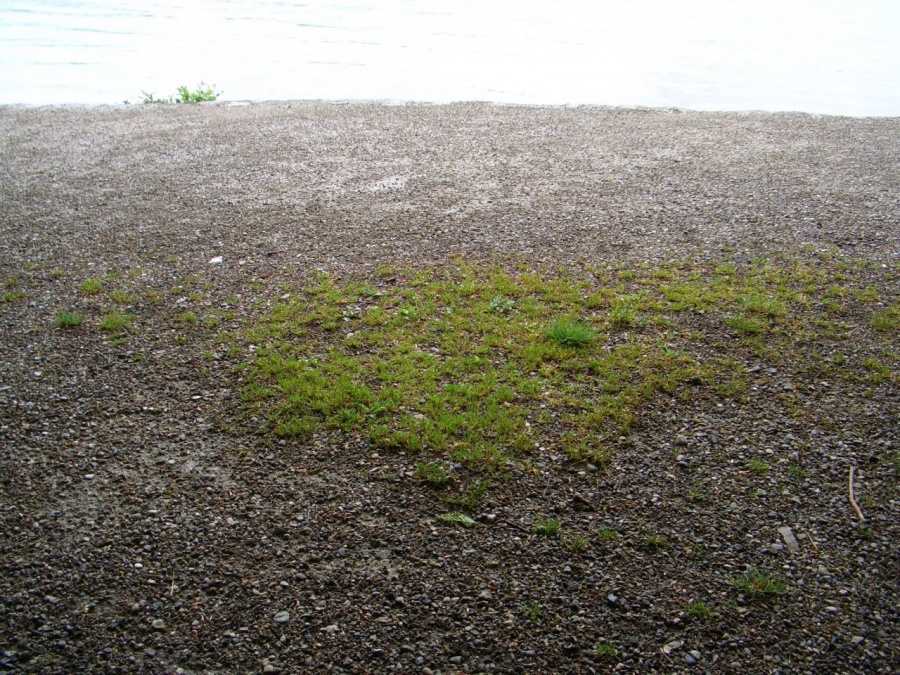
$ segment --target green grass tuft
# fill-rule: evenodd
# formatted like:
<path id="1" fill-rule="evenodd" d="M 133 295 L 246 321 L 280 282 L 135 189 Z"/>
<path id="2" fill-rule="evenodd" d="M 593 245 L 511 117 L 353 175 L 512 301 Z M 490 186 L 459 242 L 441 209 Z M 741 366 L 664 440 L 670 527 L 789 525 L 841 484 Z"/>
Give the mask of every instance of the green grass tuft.
<path id="1" fill-rule="evenodd" d="M 566 347 L 574 347 L 578 348 L 587 346 L 593 342 L 596 336 L 596 332 L 587 324 L 581 321 L 563 318 L 555 321 L 545 331 L 546 336 L 556 343 Z"/>
<path id="2" fill-rule="evenodd" d="M 733 581 L 734 586 L 740 591 L 756 598 L 782 595 L 786 592 L 787 584 L 779 575 L 758 570 L 753 567 Z"/>
<path id="3" fill-rule="evenodd" d="M 554 536 L 558 534 L 560 530 L 560 523 L 553 519 L 543 519 L 537 521 L 533 528 L 535 533 L 547 536 Z"/>
<path id="4" fill-rule="evenodd" d="M 102 281 L 95 279 L 86 279 L 81 285 L 80 289 L 83 294 L 88 295 L 95 295 L 101 292 L 103 287 Z"/>
<path id="5" fill-rule="evenodd" d="M 54 325 L 58 328 L 74 328 L 80 326 L 83 322 L 84 318 L 83 315 L 74 312 L 66 311 L 60 311 L 54 317 Z"/>

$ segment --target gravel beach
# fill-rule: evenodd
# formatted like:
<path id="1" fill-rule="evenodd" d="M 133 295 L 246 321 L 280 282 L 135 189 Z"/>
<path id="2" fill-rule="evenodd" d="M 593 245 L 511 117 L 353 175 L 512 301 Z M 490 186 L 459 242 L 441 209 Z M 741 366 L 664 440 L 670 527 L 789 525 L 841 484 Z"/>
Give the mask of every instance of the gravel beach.
<path id="1" fill-rule="evenodd" d="M 849 292 L 895 307 L 900 293 L 900 118 L 852 118 L 770 113 L 700 113 L 677 110 L 364 103 L 271 102 L 97 107 L 0 107 L 0 281 L 5 283 L 0 321 L 0 671 L 46 673 L 382 673 L 558 672 L 893 673 L 900 671 L 900 428 L 897 345 L 853 333 L 859 362 L 879 358 L 889 373 L 876 385 L 836 380 L 804 382 L 768 362 L 745 363 L 749 389 L 741 404 L 703 395 L 682 404 L 652 405 L 603 470 L 576 470 L 554 455 L 541 459 L 540 472 L 515 472 L 474 511 L 475 529 L 450 529 L 436 522 L 435 496 L 415 478 L 416 457 L 384 457 L 335 432 L 302 442 L 265 436 L 243 408 L 236 365 L 216 336 L 240 330 L 318 270 L 340 280 L 370 277 L 380 266 L 417 267 L 459 258 L 475 263 L 588 269 L 591 265 L 744 262 L 785 254 L 866 263 L 845 281 Z M 733 583 L 747 569 L 771 570 L 787 582 L 786 592 L 756 601 Z M 536 514 L 551 514 L 588 540 L 583 552 L 532 531 Z M 110 337 L 97 328 L 113 306 L 134 323 L 126 338 Z M 62 310 L 78 312 L 86 324 L 70 331 L 53 326 Z M 866 521 L 860 524 L 847 497 L 850 466 Z M 841 319 L 848 327 L 869 321 L 854 304 Z M 795 404 L 815 412 L 803 419 L 784 401 L 787 391 Z M 741 469 L 762 456 L 773 471 Z"/>

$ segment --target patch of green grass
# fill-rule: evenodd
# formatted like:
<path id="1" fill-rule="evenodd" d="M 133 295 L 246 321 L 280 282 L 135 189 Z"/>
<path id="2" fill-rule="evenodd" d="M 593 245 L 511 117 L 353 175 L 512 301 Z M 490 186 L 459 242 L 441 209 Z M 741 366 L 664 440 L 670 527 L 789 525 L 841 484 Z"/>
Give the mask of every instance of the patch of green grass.
<path id="1" fill-rule="evenodd" d="M 596 336 L 596 332 L 587 324 L 582 321 L 565 318 L 555 320 L 546 330 L 545 333 L 548 338 L 560 345 L 567 347 L 584 347 L 592 343 Z"/>
<path id="2" fill-rule="evenodd" d="M 757 598 L 782 595 L 786 592 L 787 586 L 786 582 L 777 574 L 761 571 L 755 568 L 751 568 L 740 576 L 733 580 L 733 584 L 739 591 L 752 597 Z"/>
<path id="3" fill-rule="evenodd" d="M 54 317 L 54 324 L 57 328 L 61 328 L 65 329 L 78 327 L 82 324 L 84 319 L 83 315 L 74 312 L 66 311 L 60 311 Z"/>
<path id="4" fill-rule="evenodd" d="M 92 279 L 87 279 L 81 284 L 80 289 L 83 294 L 88 295 L 95 295 L 101 292 L 104 284 L 100 280 L 91 278 Z"/>
<path id="5" fill-rule="evenodd" d="M 437 487 L 442 486 L 449 482 L 450 478 L 449 474 L 442 464 L 434 462 L 420 462 L 417 466 L 415 473 L 416 477 L 432 486 Z"/>
<path id="6" fill-rule="evenodd" d="M 24 291 L 18 290 L 4 292 L 2 296 L 2 301 L 5 303 L 12 303 L 27 297 L 27 295 Z"/>
<path id="7" fill-rule="evenodd" d="M 553 519 L 543 519 L 537 521 L 532 529 L 535 533 L 547 536 L 556 536 L 559 532 L 561 527 L 559 522 Z"/>
<path id="8" fill-rule="evenodd" d="M 759 261 L 749 264 L 685 261 L 655 267 L 601 268 L 582 275 L 565 269 L 549 272 L 523 264 L 510 268 L 456 263 L 403 271 L 385 266 L 372 276 L 342 283 L 318 272 L 299 285 L 292 282 L 290 296 L 268 307 L 266 297 L 241 298 L 257 315 L 250 325 L 230 335 L 228 353 L 243 376 L 242 395 L 252 416 L 264 421 L 265 431 L 282 436 L 307 437 L 320 430 L 339 435 L 356 447 L 374 449 L 415 462 L 458 466 L 469 487 L 444 497 L 458 510 L 473 510 L 481 496 L 469 490 L 483 481 L 506 480 L 513 468 L 532 463 L 537 454 L 563 454 L 575 462 L 600 465 L 643 418 L 643 409 L 652 402 L 655 409 L 698 399 L 727 397 L 739 404 L 753 394 L 745 364 L 760 361 L 798 377 L 826 378 L 822 366 L 835 367 L 822 355 L 848 351 L 847 337 L 883 342 L 867 311 L 856 311 L 854 288 L 891 284 L 871 278 L 844 281 L 849 312 L 838 322 L 809 298 L 821 297 L 840 272 L 833 261 Z M 854 348 L 855 358 L 871 357 L 890 369 L 893 357 Z M 865 379 L 895 377 L 871 363 Z M 194 281 L 185 280 L 177 294 L 186 295 Z M 895 294 L 879 290 L 882 303 L 890 303 Z M 608 314 L 618 308 L 625 312 L 619 320 Z M 792 410 L 806 410 L 791 399 Z"/>
<path id="9" fill-rule="evenodd" d="M 132 325 L 133 315 L 119 312 L 113 311 L 103 317 L 100 322 L 99 328 L 113 334 L 119 334 L 132 330 Z"/>

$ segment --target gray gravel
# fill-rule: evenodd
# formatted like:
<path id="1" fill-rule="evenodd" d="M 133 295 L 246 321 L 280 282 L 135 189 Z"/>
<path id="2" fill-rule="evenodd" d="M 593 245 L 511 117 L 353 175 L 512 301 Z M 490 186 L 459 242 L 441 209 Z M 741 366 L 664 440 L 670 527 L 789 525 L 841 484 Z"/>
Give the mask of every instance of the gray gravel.
<path id="1" fill-rule="evenodd" d="M 304 444 L 259 437 L 257 421 L 242 416 L 234 365 L 215 336 L 239 328 L 315 268 L 348 278 L 383 264 L 422 264 L 454 257 L 560 264 L 732 256 L 740 260 L 787 250 L 828 251 L 877 264 L 846 283 L 897 301 L 896 268 L 900 254 L 900 119 L 856 119 L 799 115 L 689 113 L 672 110 L 294 103 L 78 108 L 0 108 L 0 277 L 11 296 L 0 308 L 0 670 L 42 673 L 546 672 L 889 673 L 900 671 L 900 536 L 898 394 L 895 380 L 865 390 L 850 383 L 805 382 L 766 363 L 748 363 L 748 403 L 705 397 L 649 405 L 640 424 L 599 471 L 575 471 L 558 457 L 541 457 L 542 473 L 509 472 L 516 491 L 492 490 L 474 529 L 448 528 L 435 521 L 435 496 L 411 477 L 417 458 L 379 458 L 350 439 L 325 433 Z M 760 603 L 737 592 L 731 580 L 747 566 L 776 571 L 787 581 L 787 594 Z M 531 531 L 533 520 L 549 513 L 589 542 L 581 553 Z M 104 337 L 96 325 L 111 305 L 135 315 L 135 329 L 124 342 Z M 846 495 L 847 468 L 855 465 L 868 527 L 856 526 Z M 53 316 L 70 307 L 86 316 L 80 329 L 54 330 Z M 704 601 L 716 614 L 704 620 L 685 614 L 689 602 Z M 813 410 L 816 424 L 800 423 L 783 400 Z M 105 279 L 105 291 L 93 297 L 78 290 L 87 278 Z M 187 309 L 206 317 L 221 309 L 216 324 L 188 323 Z M 755 456 L 773 466 L 765 475 L 745 470 Z M 616 656 L 597 655 L 597 644 L 615 645 Z M 877 347 L 859 339 L 859 359 Z"/>

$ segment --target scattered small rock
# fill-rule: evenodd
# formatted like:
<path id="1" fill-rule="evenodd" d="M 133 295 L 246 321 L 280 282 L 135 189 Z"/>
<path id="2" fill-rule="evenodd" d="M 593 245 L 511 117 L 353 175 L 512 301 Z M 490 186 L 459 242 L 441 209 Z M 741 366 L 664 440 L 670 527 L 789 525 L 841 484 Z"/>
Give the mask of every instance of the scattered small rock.
<path id="1" fill-rule="evenodd" d="M 799 552 L 800 550 L 799 544 L 793 533 L 791 528 L 786 526 L 777 528 L 790 552 L 795 553 Z"/>
<path id="2" fill-rule="evenodd" d="M 285 623 L 290 620 L 290 616 L 289 612 L 285 611 L 278 611 L 274 616 L 274 621 L 277 623 Z"/>
<path id="3" fill-rule="evenodd" d="M 164 630 L 166 626 L 163 619 L 154 619 L 151 624 L 152 628 L 156 630 Z"/>
<path id="4" fill-rule="evenodd" d="M 219 265 L 223 263 L 223 257 L 221 256 L 216 256 L 209 260 L 209 264 L 214 265 Z"/>
<path id="5" fill-rule="evenodd" d="M 455 665 L 458 665 L 462 663 L 464 657 L 456 655 L 458 656 L 449 657 L 449 662 Z"/>

